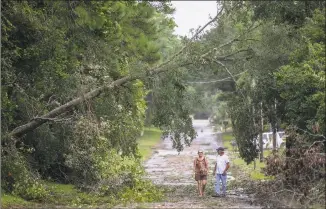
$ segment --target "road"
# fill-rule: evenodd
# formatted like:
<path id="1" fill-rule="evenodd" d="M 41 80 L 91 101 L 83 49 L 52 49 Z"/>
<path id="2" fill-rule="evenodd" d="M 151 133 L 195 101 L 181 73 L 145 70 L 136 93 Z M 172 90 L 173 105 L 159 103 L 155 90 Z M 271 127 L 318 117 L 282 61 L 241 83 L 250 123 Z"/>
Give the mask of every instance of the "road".
<path id="1" fill-rule="evenodd" d="M 194 120 L 193 126 L 197 132 L 198 136 L 193 141 L 190 147 L 186 147 L 183 151 L 179 153 L 172 148 L 172 141 L 167 138 L 155 149 L 154 153 L 150 159 L 145 163 L 145 168 L 148 174 L 150 179 L 152 179 L 155 184 L 164 185 L 195 185 L 196 183 L 193 177 L 193 161 L 196 156 L 199 149 L 204 150 L 205 155 L 209 160 L 211 167 L 216 156 L 215 148 L 223 145 L 221 140 L 216 141 L 216 136 L 219 133 L 214 133 L 207 120 Z"/>
<path id="2" fill-rule="evenodd" d="M 183 151 L 179 153 L 172 148 L 172 143 L 168 138 L 164 140 L 154 149 L 154 153 L 149 160 L 146 161 L 144 166 L 148 174 L 147 178 L 151 179 L 156 185 L 163 185 L 171 188 L 171 191 L 162 202 L 154 203 L 136 204 L 126 207 L 157 208 L 260 208 L 252 205 L 249 200 L 238 195 L 232 195 L 233 191 L 228 191 L 229 195 L 224 198 L 216 198 L 212 197 L 215 181 L 212 177 L 212 173 L 216 155 L 215 149 L 219 146 L 222 146 L 222 133 L 215 133 L 207 120 L 194 120 L 193 125 L 198 134 L 192 143 L 190 147 L 186 147 Z M 198 197 L 196 190 L 196 184 L 193 173 L 193 161 L 196 156 L 199 149 L 203 150 L 206 157 L 209 161 L 210 173 L 208 177 L 208 183 L 205 197 Z M 232 179 L 231 175 L 228 180 Z"/>

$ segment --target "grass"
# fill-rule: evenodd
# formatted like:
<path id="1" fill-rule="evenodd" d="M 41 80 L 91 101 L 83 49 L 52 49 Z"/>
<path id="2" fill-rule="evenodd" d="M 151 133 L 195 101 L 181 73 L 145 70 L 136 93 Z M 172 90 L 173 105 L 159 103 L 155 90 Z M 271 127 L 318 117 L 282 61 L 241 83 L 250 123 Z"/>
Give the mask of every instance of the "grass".
<path id="1" fill-rule="evenodd" d="M 74 186 L 70 184 L 61 184 L 52 182 L 44 181 L 45 185 L 50 192 L 50 197 L 45 199 L 40 202 L 27 201 L 19 197 L 15 196 L 11 194 L 7 194 L 3 192 L 1 194 L 1 208 L 38 208 L 40 207 L 45 208 L 49 208 L 57 206 L 61 206 L 84 207 L 91 207 L 100 205 L 104 205 L 108 206 L 115 203 L 114 197 L 106 196 L 99 196 L 89 193 L 81 191 Z"/>
<path id="2" fill-rule="evenodd" d="M 51 192 L 52 191 L 55 193 L 62 194 L 62 195 L 66 193 L 73 194 L 71 193 L 76 193 L 78 192 L 76 188 L 75 189 L 74 185 L 70 184 L 60 184 L 52 182 L 45 182 L 46 186 L 51 188 Z"/>
<path id="3" fill-rule="evenodd" d="M 4 193 L 5 192 L 1 192 L 1 208 L 28 208 L 32 206 L 34 204 L 31 202 L 29 202 L 19 197 L 17 197 L 13 195 Z"/>
<path id="4" fill-rule="evenodd" d="M 147 160 L 151 155 L 153 151 L 154 146 L 158 144 L 161 140 L 161 134 L 162 134 L 161 130 L 160 130 L 156 128 L 145 128 L 143 136 L 138 139 L 138 146 L 140 153 L 142 156 L 143 160 Z"/>
<path id="5" fill-rule="evenodd" d="M 82 193 L 77 190 L 73 185 L 69 184 L 61 184 L 50 182 L 46 182 L 47 187 L 50 188 L 50 189 L 52 193 L 52 197 L 50 201 L 54 203 L 55 204 L 62 204 L 64 205 L 69 204 L 71 203 L 73 198 L 77 197 L 82 194 Z"/>
<path id="6" fill-rule="evenodd" d="M 323 205 L 316 203 L 317 204 L 313 204 L 313 205 L 309 207 L 312 209 L 324 209 L 325 207 L 325 205 Z"/>
<path id="7" fill-rule="evenodd" d="M 233 133 L 226 132 L 222 134 L 223 146 L 224 147 L 228 150 L 233 151 L 234 151 L 232 146 L 231 143 L 231 142 L 234 138 L 235 137 L 231 134 Z"/>
<path id="8" fill-rule="evenodd" d="M 112 196 L 100 196 L 93 193 L 90 193 L 81 191 L 73 185 L 71 184 L 62 184 L 51 182 L 45 182 L 45 183 L 51 191 L 52 195 L 52 197 L 48 200 L 48 204 L 51 205 L 61 205 L 77 207 L 93 207 L 101 205 L 106 205 L 108 208 L 111 204 L 115 204 L 116 202 Z"/>
<path id="9" fill-rule="evenodd" d="M 71 184 L 62 184 L 51 182 L 45 182 L 46 186 L 51 190 L 51 198 L 46 202 L 50 205 L 61 205 L 79 207 L 89 206 L 93 206 L 107 204 L 113 203 L 109 196 L 100 196 L 93 194 L 81 191 L 73 185 Z"/>
<path id="10" fill-rule="evenodd" d="M 223 141 L 230 141 L 234 138 L 232 134 L 230 133 L 225 133 L 223 136 Z"/>
<path id="11" fill-rule="evenodd" d="M 251 179 L 256 180 L 264 180 L 271 179 L 274 177 L 266 176 L 262 173 L 263 172 L 256 170 L 254 170 L 250 172 L 250 175 Z"/>

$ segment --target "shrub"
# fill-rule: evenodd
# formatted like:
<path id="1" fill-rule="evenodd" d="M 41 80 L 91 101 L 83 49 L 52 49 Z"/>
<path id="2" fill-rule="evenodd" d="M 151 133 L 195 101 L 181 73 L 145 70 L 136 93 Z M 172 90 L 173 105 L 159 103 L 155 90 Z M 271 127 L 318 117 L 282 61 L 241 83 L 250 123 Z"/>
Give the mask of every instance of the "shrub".
<path id="1" fill-rule="evenodd" d="M 144 180 L 143 176 L 145 172 L 140 159 L 139 151 L 129 153 L 129 155 L 123 154 L 121 149 L 113 148 L 111 139 L 108 137 L 113 129 L 112 124 L 103 122 L 100 126 L 88 118 L 80 118 L 79 122 L 76 124 L 73 142 L 71 148 L 71 154 L 66 155 L 66 165 L 74 171 L 73 182 L 85 191 L 91 191 L 100 196 L 114 196 L 117 198 L 128 199 L 137 201 L 150 200 L 156 200 L 160 195 L 159 191 L 149 182 Z M 125 146 L 133 146 L 131 143 Z"/>
<path id="2" fill-rule="evenodd" d="M 299 200 L 295 203 L 304 206 L 314 204 L 320 204 L 325 205 L 325 187 L 324 180 L 326 176 L 325 169 L 325 157 L 324 153 L 325 145 L 324 147 L 325 140 L 323 136 L 319 136 L 308 134 L 300 134 L 292 129 L 287 131 L 288 132 L 287 143 L 287 147 L 284 153 L 273 152 L 267 159 L 267 165 L 263 169 L 266 175 L 270 175 L 275 177 L 274 179 L 267 182 L 262 182 L 256 189 L 256 194 L 265 199 L 268 194 L 269 197 L 274 196 L 276 200 L 290 198 L 293 200 Z M 294 207 L 293 202 L 292 203 L 285 201 L 286 206 Z M 273 205 L 275 208 L 283 205 Z M 279 200 L 277 204 L 281 204 Z"/>
<path id="3" fill-rule="evenodd" d="M 35 173 L 33 173 L 27 164 L 25 158 L 22 154 L 17 151 L 15 147 L 4 147 L 2 150 L 2 168 L 1 166 L 2 185 L 1 187 L 7 192 L 21 197 L 27 200 L 41 200 L 46 198 L 49 196 L 49 192 L 41 182 L 39 176 Z"/>

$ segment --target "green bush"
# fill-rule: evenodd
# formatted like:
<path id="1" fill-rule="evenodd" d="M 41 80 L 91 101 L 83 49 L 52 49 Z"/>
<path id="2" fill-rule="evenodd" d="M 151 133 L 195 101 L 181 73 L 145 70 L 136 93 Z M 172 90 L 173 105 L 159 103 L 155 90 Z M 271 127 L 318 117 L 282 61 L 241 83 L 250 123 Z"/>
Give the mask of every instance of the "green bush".
<path id="1" fill-rule="evenodd" d="M 22 197 L 27 200 L 43 200 L 48 198 L 49 196 L 49 192 L 41 182 L 40 184 L 40 181 L 32 179 L 27 179 L 24 181 L 15 183 L 14 186 L 13 194 L 18 196 Z"/>
<path id="2" fill-rule="evenodd" d="M 13 147 L 5 147 L 2 151 L 2 167 L 1 172 L 2 180 L 1 178 L 2 183 L 1 187 L 7 192 L 21 197 L 27 200 L 43 200 L 49 196 L 49 192 L 41 182 L 38 175 L 32 172 L 28 165 L 27 165 L 25 157 L 20 153 Z"/>
<path id="3" fill-rule="evenodd" d="M 138 179 L 133 187 L 127 187 L 121 192 L 119 194 L 120 197 L 123 202 L 149 202 L 160 201 L 163 196 L 163 190 L 159 189 L 149 181 Z"/>
<path id="4" fill-rule="evenodd" d="M 66 156 L 66 165 L 75 171 L 75 184 L 85 191 L 91 191 L 100 196 L 113 196 L 119 199 L 120 197 L 124 200 L 128 199 L 137 201 L 150 200 L 155 200 L 160 196 L 158 190 L 149 182 L 142 179 L 145 172 L 141 162 L 139 151 L 123 155 L 120 149 L 116 149 L 112 148 L 112 141 L 108 138 L 112 129 L 111 124 L 107 123 L 103 123 L 100 130 L 97 128 L 97 124 L 86 118 L 81 118 L 75 127 L 75 130 L 73 142 L 73 149 L 71 149 L 71 154 Z M 80 196 L 76 203 L 93 201 L 92 199 L 88 200 Z"/>

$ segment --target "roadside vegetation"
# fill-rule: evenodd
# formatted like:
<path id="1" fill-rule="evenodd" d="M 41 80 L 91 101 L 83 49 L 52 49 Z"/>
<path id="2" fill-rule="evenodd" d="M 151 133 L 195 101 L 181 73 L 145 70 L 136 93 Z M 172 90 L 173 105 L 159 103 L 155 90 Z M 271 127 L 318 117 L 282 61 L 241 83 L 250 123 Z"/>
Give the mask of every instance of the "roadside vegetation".
<path id="1" fill-rule="evenodd" d="M 131 202 L 144 202 L 159 201 L 163 196 L 163 189 L 153 187 L 149 182 L 147 183 L 144 182 L 137 186 L 141 187 L 135 190 L 126 189 L 121 191 L 115 195 L 101 195 L 97 193 L 84 191 L 71 184 L 60 184 L 48 181 L 41 181 L 47 193 L 44 199 L 41 199 L 37 201 L 28 201 L 16 195 L 3 192 L 1 194 L 1 208 L 24 208 L 37 207 L 46 205 L 48 207 L 62 206 L 81 207 L 96 207 L 100 206 L 108 208 L 118 204 L 127 204 Z M 139 137 L 138 142 L 138 148 L 142 161 L 144 161 L 152 155 L 152 151 L 155 145 L 159 143 L 161 139 L 161 131 L 156 128 L 145 128 L 143 136 Z M 135 195 L 140 191 L 139 189 L 142 187 L 150 187 L 145 191 L 152 193 L 149 198 L 141 194 Z M 141 179 L 136 180 L 141 182 Z M 36 190 L 31 192 L 37 192 Z"/>
<path id="2" fill-rule="evenodd" d="M 233 160 L 234 164 L 247 169 L 252 179 L 264 179 L 250 188 L 265 207 L 308 207 L 314 204 L 325 205 L 325 147 L 326 143 L 325 102 L 325 1 L 217 1 L 219 11 L 205 26 L 191 31 L 192 37 L 179 37 L 173 34 L 176 25 L 171 15 L 175 11 L 169 1 L 59 1 L 41 0 L 37 1 L 1 1 L 1 188 L 4 205 L 14 201 L 25 205 L 27 201 L 42 205 L 61 204 L 55 201 L 61 198 L 63 204 L 78 206 L 124 203 L 129 202 L 155 201 L 161 198 L 163 192 L 151 182 L 143 179 L 145 172 L 142 164 L 151 154 L 151 149 L 159 139 L 159 132 L 148 130 L 144 140 L 138 140 L 145 126 L 159 128 L 163 135 L 171 134 L 173 148 L 180 152 L 197 137 L 190 115 L 206 115 L 210 111 L 212 124 L 221 126 L 224 131 L 231 131 L 238 146 L 239 158 Z M 272 133 L 284 128 L 286 134 L 286 148 L 277 150 L 275 145 L 263 164 L 256 162 L 256 170 L 252 164 L 260 155 L 254 139 L 271 123 Z M 74 194 L 73 200 L 63 196 L 55 189 L 60 189 Z M 229 147 L 230 136 L 226 136 L 225 143 Z M 208 30 L 204 30 L 208 25 L 213 26 Z"/>
<path id="3" fill-rule="evenodd" d="M 243 173 L 247 175 L 253 180 L 264 180 L 273 178 L 270 176 L 265 176 L 263 169 L 264 168 L 266 167 L 266 162 L 264 159 L 261 163 L 259 159 L 256 159 L 256 163 L 252 162 L 248 164 L 239 156 L 238 148 L 234 146 L 231 145 L 231 141 L 235 140 L 233 134 L 232 136 L 232 132 L 227 132 L 222 134 L 223 146 L 227 149 L 230 154 L 232 167 L 231 169 L 232 173 L 238 174 L 242 172 Z M 264 150 L 264 156 L 268 157 L 272 152 L 272 150 Z"/>
<path id="4" fill-rule="evenodd" d="M 138 142 L 138 148 L 143 161 L 146 161 L 153 153 L 153 149 L 156 145 L 160 143 L 162 139 L 161 140 L 162 131 L 156 128 L 152 128 L 146 127 L 144 130 L 143 136 L 140 137 L 137 142 Z"/>

